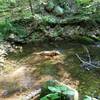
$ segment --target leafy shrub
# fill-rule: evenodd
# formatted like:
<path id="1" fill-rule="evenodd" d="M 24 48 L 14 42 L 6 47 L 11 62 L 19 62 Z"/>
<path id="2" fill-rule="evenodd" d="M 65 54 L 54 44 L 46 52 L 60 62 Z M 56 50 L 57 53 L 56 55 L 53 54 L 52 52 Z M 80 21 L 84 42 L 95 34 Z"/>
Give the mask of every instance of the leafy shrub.
<path id="1" fill-rule="evenodd" d="M 46 83 L 43 85 L 42 90 L 40 95 L 40 100 L 80 100 L 80 99 L 78 99 L 79 97 L 77 98 L 77 96 L 79 96 L 79 95 L 77 95 L 77 91 L 76 90 L 74 91 L 75 90 L 66 85 L 59 85 L 56 83 L 56 81 L 52 80 L 47 81 Z M 87 95 L 84 96 L 83 99 L 81 99 L 81 100 L 92 100 L 93 99 L 93 100 L 97 100 L 96 98 L 91 97 Z"/>
<path id="2" fill-rule="evenodd" d="M 44 86 L 42 89 L 42 93 L 44 94 L 41 94 L 40 98 L 41 96 L 40 100 L 67 100 L 68 98 L 68 100 L 72 97 L 73 98 L 75 94 L 74 91 L 73 91 L 66 86 L 63 86 L 55 84 L 55 81 L 48 81 Z"/>
<path id="3" fill-rule="evenodd" d="M 0 37 L 1 35 L 2 39 L 9 39 L 7 38 L 11 35 L 9 34 L 13 34 L 12 33 L 16 35 L 20 38 L 24 38 L 27 34 L 26 29 L 20 25 L 16 24 L 15 25 L 12 21 L 11 23 L 11 20 L 7 18 L 7 20 L 6 18 L 4 23 L 3 21 L 0 25 L 0 34 L 1 32 Z"/>

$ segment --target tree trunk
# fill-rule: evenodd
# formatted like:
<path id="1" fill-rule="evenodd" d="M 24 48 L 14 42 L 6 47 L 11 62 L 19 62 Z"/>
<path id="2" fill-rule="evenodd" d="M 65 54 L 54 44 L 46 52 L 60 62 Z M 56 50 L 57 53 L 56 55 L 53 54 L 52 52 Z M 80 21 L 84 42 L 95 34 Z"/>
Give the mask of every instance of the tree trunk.
<path id="1" fill-rule="evenodd" d="M 29 4 L 32 15 L 34 15 L 33 6 L 32 7 L 32 2 L 33 1 L 29 0 Z"/>

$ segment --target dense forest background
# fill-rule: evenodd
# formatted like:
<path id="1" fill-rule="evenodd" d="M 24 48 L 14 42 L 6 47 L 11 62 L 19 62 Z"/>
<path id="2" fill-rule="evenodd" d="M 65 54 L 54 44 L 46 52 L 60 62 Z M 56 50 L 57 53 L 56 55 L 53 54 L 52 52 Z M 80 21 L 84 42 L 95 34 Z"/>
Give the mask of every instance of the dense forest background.
<path id="1" fill-rule="evenodd" d="M 84 41 L 84 39 L 89 42 L 97 41 L 100 40 L 98 34 L 99 36 L 99 25 L 97 24 L 100 24 L 100 1 L 98 0 L 53 0 L 49 1 L 43 0 L 27 0 L 23 1 L 19 0 L 1 0 L 0 3 L 0 36 L 1 40 L 4 39 L 8 40 L 12 38 L 13 41 L 25 42 L 28 41 L 34 41 L 49 40 L 49 38 L 52 38 L 53 40 L 57 39 L 56 40 L 67 38 L 67 40 L 69 36 L 72 39 L 77 39 L 77 37 L 80 41 L 80 37 L 79 34 L 82 35 L 86 34 L 85 35 L 85 37 L 82 37 L 82 41 Z"/>

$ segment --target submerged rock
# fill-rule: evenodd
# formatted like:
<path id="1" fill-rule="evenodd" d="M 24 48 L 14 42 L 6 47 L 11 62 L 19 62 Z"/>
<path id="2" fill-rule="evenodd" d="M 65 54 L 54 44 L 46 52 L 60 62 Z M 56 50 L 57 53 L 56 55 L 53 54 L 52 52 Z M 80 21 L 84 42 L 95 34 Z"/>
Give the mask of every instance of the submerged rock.
<path id="1" fill-rule="evenodd" d="M 33 53 L 37 56 L 35 57 L 39 57 L 39 60 L 41 58 L 40 62 L 41 61 L 45 60 L 43 61 L 48 61 L 48 60 L 53 62 L 51 63 L 63 63 L 63 58 L 64 58 L 62 54 L 58 51 L 54 50 L 51 51 L 43 51 L 35 53 Z"/>
<path id="2" fill-rule="evenodd" d="M 43 56 L 52 56 L 50 57 L 55 56 L 62 54 L 58 51 L 53 50 L 51 51 L 42 51 L 38 53 L 35 53 Z"/>

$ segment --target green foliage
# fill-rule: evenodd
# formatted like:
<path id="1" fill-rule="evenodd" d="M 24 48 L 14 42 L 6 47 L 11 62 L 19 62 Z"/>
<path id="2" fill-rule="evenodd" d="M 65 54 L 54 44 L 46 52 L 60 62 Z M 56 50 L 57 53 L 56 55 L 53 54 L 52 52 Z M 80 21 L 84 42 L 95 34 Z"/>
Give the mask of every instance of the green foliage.
<path id="1" fill-rule="evenodd" d="M 75 94 L 74 91 L 73 91 L 66 86 L 57 85 L 55 82 L 56 81 L 47 81 L 49 82 L 45 83 L 44 88 L 43 86 L 42 91 L 43 95 L 42 93 L 41 98 L 40 100 L 67 100 L 65 99 L 69 98 L 69 96 L 73 96 L 73 98 Z M 43 92 L 44 92 L 44 93 L 43 94 Z"/>
<path id="2" fill-rule="evenodd" d="M 55 82 L 57 81 L 51 80 L 48 81 L 43 85 L 41 93 L 43 95 L 40 96 L 40 100 L 77 100 L 75 99 L 76 97 L 75 98 L 76 95 L 75 91 L 74 91 L 71 89 L 66 85 L 59 85 Z M 84 97 L 82 95 L 81 99 L 82 100 L 93 100 L 91 99 L 96 100 L 98 99 L 91 97 L 87 95 L 85 96 Z M 82 98 L 83 97 L 83 99 Z"/>
<path id="3" fill-rule="evenodd" d="M 0 42 L 3 41 L 4 38 L 1 32 L 0 34 Z"/>
<path id="4" fill-rule="evenodd" d="M 1 11 L 6 11 L 8 9 L 9 11 L 9 8 L 15 7 L 16 1 L 17 0 L 0 0 L 0 11 L 3 12 Z"/>
<path id="5" fill-rule="evenodd" d="M 43 21 L 45 24 L 45 22 L 54 24 L 58 22 L 57 21 L 55 17 L 49 15 L 47 16 L 42 16 Z"/>
<path id="6" fill-rule="evenodd" d="M 66 95 L 74 95 L 74 92 L 67 87 L 65 86 L 48 86 L 48 88 L 51 92 L 55 93 L 53 92 L 60 93 Z"/>
<path id="7" fill-rule="evenodd" d="M 92 1 L 90 0 L 76 0 L 79 5 L 84 4 L 88 4 Z"/>
<path id="8" fill-rule="evenodd" d="M 13 26 L 12 25 L 8 19 L 5 19 L 5 22 L 2 22 L 0 25 L 0 32 L 1 34 L 4 38 L 9 36 L 10 32 L 11 29 L 12 31 Z"/>
<path id="9" fill-rule="evenodd" d="M 88 96 L 85 96 L 83 100 L 92 100 L 92 98 Z"/>
<path id="10" fill-rule="evenodd" d="M 41 34 L 37 32 L 34 32 L 31 37 L 32 37 L 32 41 L 34 42 L 38 41 L 42 41 L 44 37 L 45 36 L 41 36 Z"/>
<path id="11" fill-rule="evenodd" d="M 72 14 L 70 10 L 71 9 L 69 5 L 68 4 L 70 0 L 52 0 L 50 1 L 46 1 L 48 2 L 46 6 L 44 7 L 44 5 L 39 5 L 39 13 L 37 14 L 35 14 L 34 19 L 36 19 L 35 25 L 36 24 L 43 26 L 44 26 L 44 29 L 40 29 L 43 31 L 33 32 L 33 33 L 31 37 L 33 41 L 36 41 L 45 39 L 46 36 L 52 38 L 56 40 L 57 39 L 62 39 L 59 37 L 63 37 L 62 34 L 65 33 L 64 30 L 61 30 L 62 27 L 60 27 L 59 26 L 59 30 L 55 28 L 55 29 L 50 28 L 50 33 L 46 27 L 47 25 L 51 27 L 52 26 L 60 24 L 58 25 L 73 24 L 83 22 L 90 22 L 95 25 L 96 25 L 97 22 L 100 22 L 100 8 L 99 4 L 100 4 L 99 0 L 94 1 L 90 0 L 76 0 L 78 5 L 77 4 L 77 8 L 79 8 L 77 12 Z M 10 18 L 14 20 L 14 19 L 18 19 L 23 18 L 21 19 L 27 18 L 31 18 L 32 16 L 29 5 L 29 1 L 27 0 L 24 1 L 24 2 L 21 0 L 20 1 L 16 0 L 1 0 L 0 3 L 0 11 L 2 12 L 1 15 L 3 18 L 3 20 L 5 16 L 10 16 Z M 27 32 L 25 28 L 21 25 L 13 23 L 10 20 L 6 19 L 5 22 L 0 24 L 0 36 L 1 40 L 4 38 L 6 38 L 12 33 L 16 34 L 19 38 L 22 38 L 27 36 Z M 91 38 L 82 37 L 83 41 L 89 41 L 93 42 Z M 38 3 L 34 1 L 35 3 L 33 4 L 32 2 L 33 7 L 37 7 L 40 2 Z M 45 7 L 47 7 L 47 9 L 48 11 L 45 10 Z M 50 10 L 50 13 L 47 12 Z M 45 1 L 40 1 L 43 2 Z M 38 26 L 37 29 L 38 31 Z M 2 17 L 1 18 L 2 21 Z M 62 16 L 59 16 L 60 15 Z M 42 34 L 43 33 L 45 34 Z"/>
<path id="12" fill-rule="evenodd" d="M 19 38 L 23 38 L 27 36 L 27 32 L 25 28 L 26 27 L 24 27 L 20 25 L 13 25 L 13 27 L 11 31 L 15 33 L 17 35 L 18 35 Z"/>
<path id="13" fill-rule="evenodd" d="M 55 100 L 60 98 L 59 94 L 57 93 L 53 93 L 49 94 L 41 98 L 40 100 Z"/>
<path id="14" fill-rule="evenodd" d="M 83 15 L 90 17 L 90 19 L 92 24 L 96 24 L 96 22 L 100 22 L 100 1 L 98 0 L 76 0 L 78 5 L 79 5 L 79 9 L 78 12 L 80 16 L 85 16 Z"/>
<path id="15" fill-rule="evenodd" d="M 3 21 L 0 25 L 0 32 L 1 34 L 0 35 L 2 40 L 5 39 L 6 39 L 11 35 L 9 34 L 13 34 L 12 33 L 16 35 L 20 38 L 24 38 L 27 34 L 26 29 L 20 25 L 14 24 L 12 23 L 10 19 L 7 18 L 7 20 L 6 18 L 4 23 Z"/>

